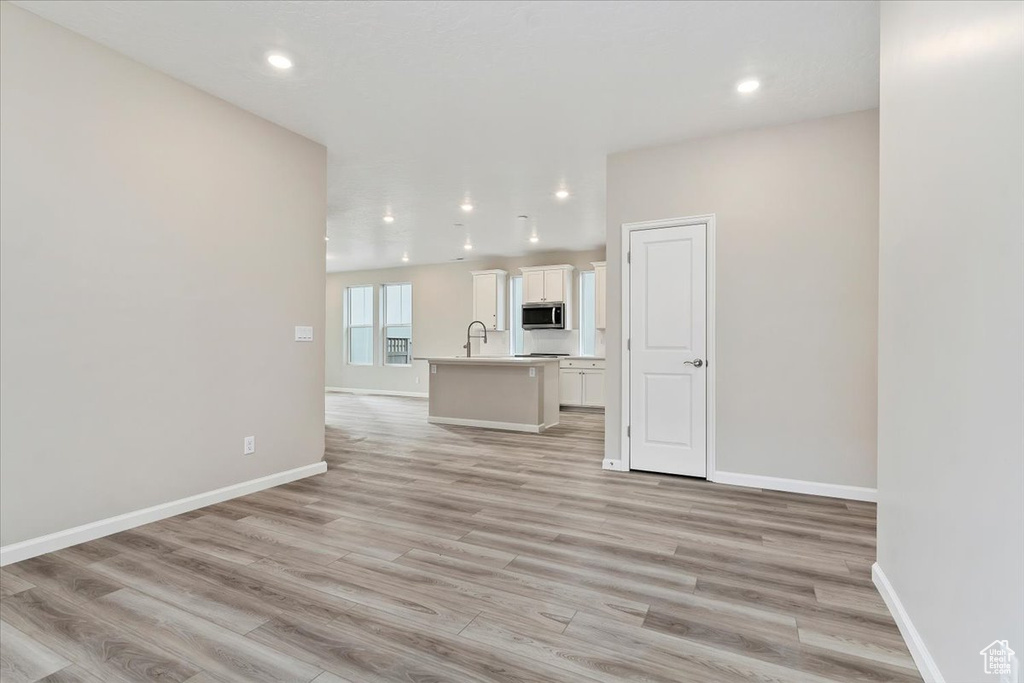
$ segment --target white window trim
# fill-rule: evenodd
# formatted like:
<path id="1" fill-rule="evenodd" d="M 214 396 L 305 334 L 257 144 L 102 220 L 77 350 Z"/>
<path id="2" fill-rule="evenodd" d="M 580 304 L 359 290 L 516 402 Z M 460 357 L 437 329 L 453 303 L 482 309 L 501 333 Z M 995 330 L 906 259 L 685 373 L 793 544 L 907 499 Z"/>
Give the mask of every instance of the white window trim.
<path id="1" fill-rule="evenodd" d="M 517 278 L 522 282 L 522 275 L 510 275 L 508 276 L 507 289 L 507 298 L 509 303 L 508 320 L 507 328 L 509 333 L 509 351 L 510 355 L 516 355 L 517 351 L 515 347 L 516 332 L 515 325 L 515 309 L 514 286 L 514 282 Z M 525 348 L 519 350 L 519 353 L 525 353 Z M 523 302 L 520 301 L 520 307 Z M 524 347 L 525 345 L 525 337 L 524 339 Z"/>
<path id="2" fill-rule="evenodd" d="M 372 339 L 375 329 L 374 318 L 376 307 L 372 304 L 376 293 L 374 285 L 367 284 L 365 285 L 352 285 L 345 288 L 344 300 L 345 336 L 345 348 L 344 353 L 346 365 L 357 367 L 373 367 L 376 363 L 375 345 Z M 351 289 L 369 288 L 371 292 L 371 324 L 352 325 L 351 320 Z M 351 361 L 351 332 L 352 328 L 369 328 L 371 332 L 371 363 L 356 363 Z"/>
<path id="3" fill-rule="evenodd" d="M 596 316 L 596 271 L 592 269 L 590 270 L 580 270 L 578 280 L 578 318 L 577 322 L 579 331 L 577 347 L 580 355 L 586 355 L 583 347 L 584 339 L 584 334 L 583 319 L 584 313 L 583 290 L 583 276 L 588 273 L 594 275 L 595 279 L 594 305 L 595 309 L 592 314 Z M 595 329 L 595 351 L 596 349 L 596 327 Z"/>
<path id="4" fill-rule="evenodd" d="M 413 313 L 413 283 L 410 281 L 401 281 L 399 282 L 388 282 L 380 284 L 380 338 L 382 366 L 390 368 L 412 368 L 412 355 L 408 364 L 388 363 L 386 346 L 387 342 L 387 336 L 386 331 L 388 326 L 386 320 L 387 311 L 386 290 L 387 286 L 404 285 L 409 285 L 410 289 L 410 321 L 407 325 L 414 330 Z M 414 331 L 410 338 L 410 342 L 414 337 Z"/>

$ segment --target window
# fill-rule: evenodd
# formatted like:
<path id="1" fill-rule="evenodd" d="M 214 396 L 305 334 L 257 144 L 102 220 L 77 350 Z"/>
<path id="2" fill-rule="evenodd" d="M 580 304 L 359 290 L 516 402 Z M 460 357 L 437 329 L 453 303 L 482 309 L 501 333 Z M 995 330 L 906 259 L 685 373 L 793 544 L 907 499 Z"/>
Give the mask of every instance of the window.
<path id="1" fill-rule="evenodd" d="M 585 271 L 580 273 L 580 321 L 579 326 L 580 354 L 586 356 L 595 354 L 596 342 L 596 329 L 595 325 L 596 305 L 596 276 L 594 271 Z"/>
<path id="2" fill-rule="evenodd" d="M 522 325 L 523 281 L 522 276 L 512 276 L 510 280 L 511 331 L 510 335 L 511 349 L 511 354 L 515 355 L 524 353 L 524 331 Z"/>
<path id="3" fill-rule="evenodd" d="M 353 365 L 370 365 L 374 364 L 373 351 L 373 286 L 368 286 L 348 287 L 346 293 L 348 352 L 348 362 Z"/>
<path id="4" fill-rule="evenodd" d="M 412 285 L 408 283 L 402 284 L 387 284 L 383 286 L 384 335 L 384 365 L 411 365 L 412 357 Z"/>

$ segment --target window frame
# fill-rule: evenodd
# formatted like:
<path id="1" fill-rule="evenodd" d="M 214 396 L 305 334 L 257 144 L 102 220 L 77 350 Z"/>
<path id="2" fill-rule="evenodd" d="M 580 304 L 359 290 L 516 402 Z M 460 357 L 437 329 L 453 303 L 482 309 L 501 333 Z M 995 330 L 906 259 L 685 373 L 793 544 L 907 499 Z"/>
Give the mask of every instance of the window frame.
<path id="1" fill-rule="evenodd" d="M 523 338 L 523 348 L 517 349 L 516 344 L 517 329 L 516 324 L 517 318 L 516 313 L 515 290 L 515 283 L 517 279 L 520 284 L 519 317 L 519 334 L 523 336 L 522 323 L 523 276 L 521 275 L 509 275 L 507 286 L 508 290 L 509 312 L 508 322 L 509 338 L 509 351 L 512 356 L 525 353 L 525 335 Z"/>
<path id="2" fill-rule="evenodd" d="M 596 279 L 596 270 L 581 270 L 579 274 L 578 289 L 579 293 L 578 308 L 578 351 L 581 356 L 592 356 L 596 354 L 597 346 L 596 311 L 597 302 Z M 585 308 L 584 303 L 584 278 L 587 274 L 593 278 L 593 305 L 590 314 L 593 321 L 593 350 L 588 355 L 584 346 L 584 336 L 585 332 L 584 323 Z"/>
<path id="3" fill-rule="evenodd" d="M 371 284 L 364 285 L 352 285 L 345 288 L 344 308 L 345 316 L 345 361 L 347 365 L 358 367 L 372 367 L 376 364 L 375 345 L 373 338 L 375 331 L 375 318 L 376 308 L 374 304 L 375 286 Z M 371 336 L 370 345 L 370 363 L 352 362 L 352 328 L 370 329 Z M 358 289 L 370 289 L 370 305 L 369 309 L 370 323 L 352 324 L 352 301 L 351 292 Z"/>
<path id="4" fill-rule="evenodd" d="M 387 367 L 407 368 L 412 367 L 412 352 L 414 323 L 413 316 L 414 307 L 413 300 L 413 283 L 409 281 L 400 281 L 398 282 L 388 282 L 380 284 L 380 330 L 381 334 L 380 339 L 382 366 Z M 387 325 L 387 287 L 409 286 L 409 322 L 396 325 Z M 409 327 L 410 331 L 408 357 L 409 363 L 388 363 L 387 345 L 388 341 L 387 332 L 388 327 L 405 327 Z"/>

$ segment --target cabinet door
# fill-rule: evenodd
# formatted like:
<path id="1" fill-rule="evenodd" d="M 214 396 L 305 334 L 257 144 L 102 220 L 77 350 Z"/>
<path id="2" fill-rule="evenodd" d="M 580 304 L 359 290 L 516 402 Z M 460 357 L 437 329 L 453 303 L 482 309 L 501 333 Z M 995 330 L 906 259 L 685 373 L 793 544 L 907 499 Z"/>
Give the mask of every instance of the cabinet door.
<path id="1" fill-rule="evenodd" d="M 491 330 L 497 329 L 498 322 L 497 295 L 497 275 L 493 273 L 474 275 L 473 282 L 473 319 L 481 321 Z"/>
<path id="2" fill-rule="evenodd" d="M 566 302 L 566 294 L 564 285 L 565 275 L 565 271 L 560 270 L 543 270 L 544 291 L 545 302 Z"/>
<path id="3" fill-rule="evenodd" d="M 596 329 L 606 329 L 607 289 L 606 267 L 602 266 L 595 266 L 595 325 Z"/>
<path id="4" fill-rule="evenodd" d="M 597 407 L 604 407 L 605 403 L 605 379 L 603 370 L 584 370 L 582 373 L 582 405 Z"/>
<path id="5" fill-rule="evenodd" d="M 542 303 L 545 299 L 545 271 L 526 271 L 523 275 L 523 295 L 524 303 Z"/>
<path id="6" fill-rule="evenodd" d="M 579 406 L 583 404 L 581 371 L 572 369 L 564 369 L 560 371 L 560 405 Z"/>

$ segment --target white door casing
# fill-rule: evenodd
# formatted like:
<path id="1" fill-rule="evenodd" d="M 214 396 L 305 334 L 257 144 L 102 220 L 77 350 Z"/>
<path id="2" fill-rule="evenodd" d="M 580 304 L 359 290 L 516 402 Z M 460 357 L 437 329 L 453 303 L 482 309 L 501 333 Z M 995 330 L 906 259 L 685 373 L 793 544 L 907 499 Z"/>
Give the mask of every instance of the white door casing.
<path id="1" fill-rule="evenodd" d="M 628 360 L 624 374 L 628 398 L 624 417 L 629 428 L 628 468 L 701 477 L 707 477 L 708 392 L 707 281 L 707 223 L 694 224 L 631 230 L 629 236 Z"/>

